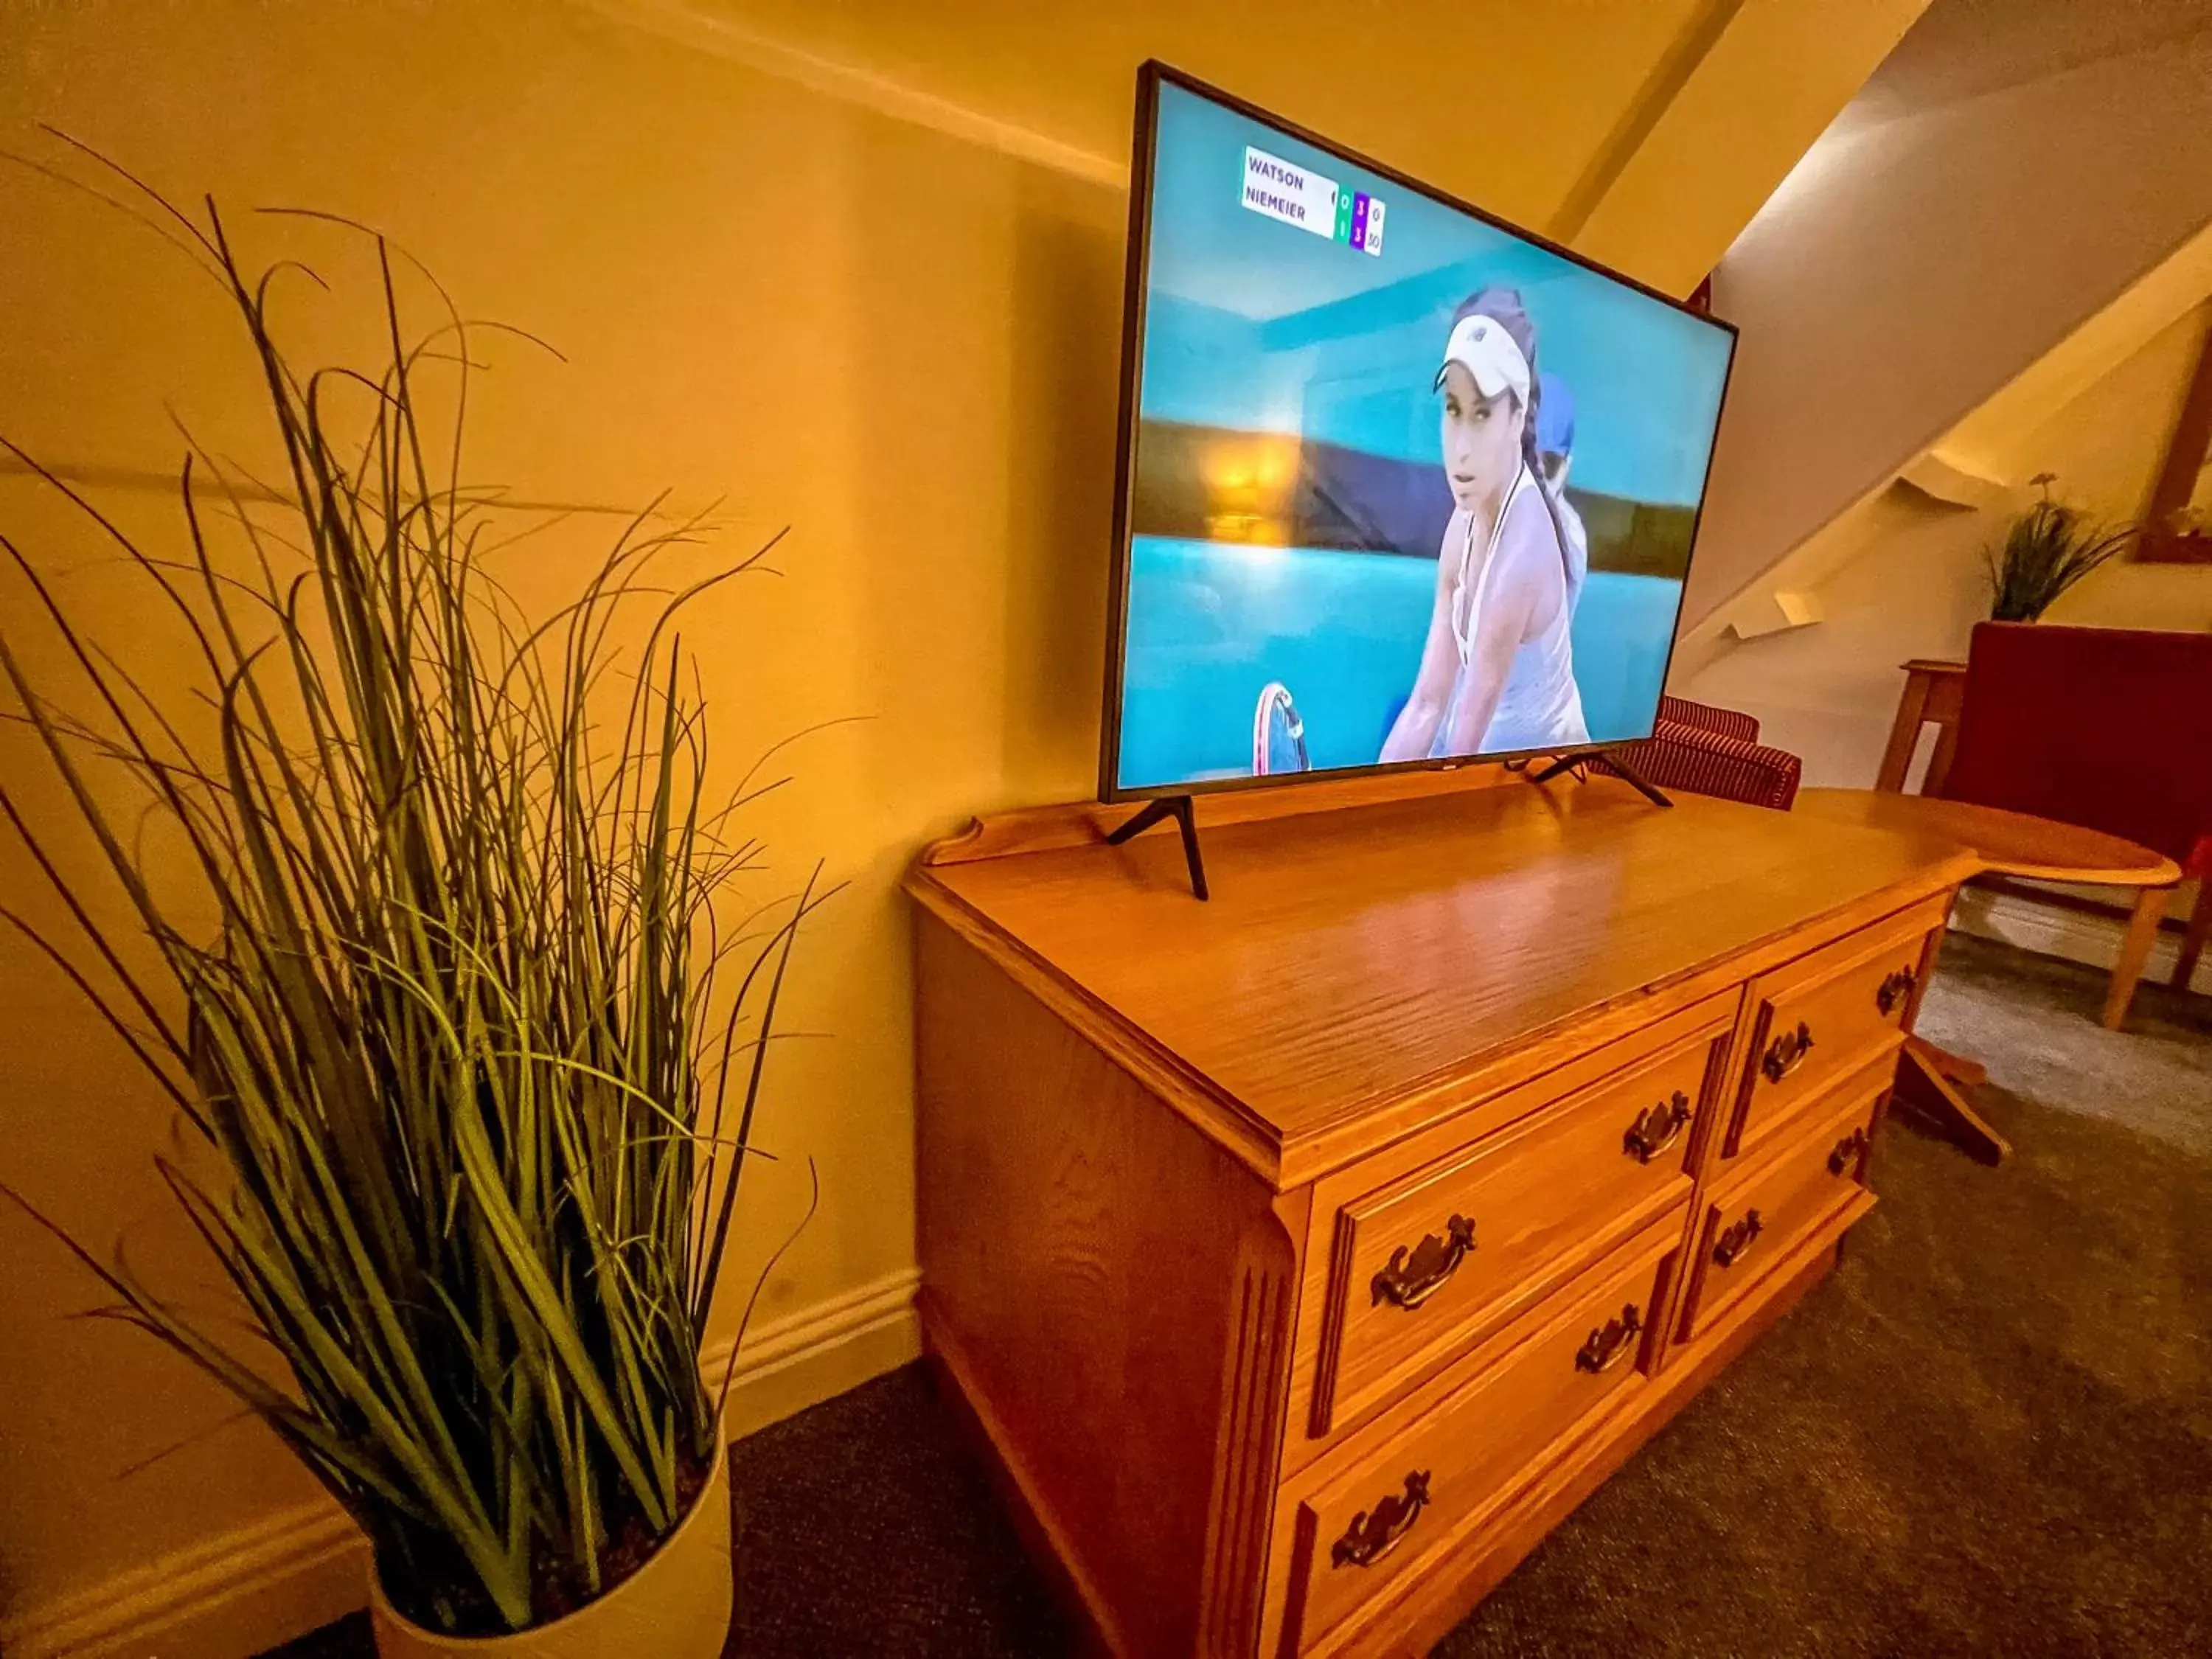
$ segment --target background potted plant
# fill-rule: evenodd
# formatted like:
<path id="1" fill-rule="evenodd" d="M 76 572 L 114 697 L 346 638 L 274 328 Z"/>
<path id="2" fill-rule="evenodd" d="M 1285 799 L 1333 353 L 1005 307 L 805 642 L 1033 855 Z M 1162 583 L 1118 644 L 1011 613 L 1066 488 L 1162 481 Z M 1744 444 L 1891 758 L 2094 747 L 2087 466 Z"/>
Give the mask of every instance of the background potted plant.
<path id="1" fill-rule="evenodd" d="M 287 1372 L 81 1243 L 11 1192 L 113 1295 L 107 1314 L 151 1334 L 237 1395 L 350 1512 L 374 1547 L 377 1639 L 386 1654 L 719 1655 L 732 1609 L 728 1500 L 720 1417 L 731 1379 L 701 1376 L 701 1342 L 726 1264 L 790 947 L 818 890 L 734 921 L 715 902 L 760 852 L 733 827 L 749 786 L 709 800 L 706 722 L 674 623 L 684 605 L 753 559 L 670 591 L 647 587 L 648 568 L 695 533 L 641 514 L 552 616 L 526 617 L 497 578 L 483 493 L 462 483 L 459 413 L 434 433 L 422 394 L 458 412 L 476 328 L 453 313 L 408 342 L 390 248 L 372 234 L 387 354 L 373 369 L 295 368 L 270 322 L 284 264 L 249 274 L 212 204 L 198 221 L 124 175 L 151 222 L 228 294 L 265 390 L 283 482 L 264 488 L 196 453 L 180 469 L 179 545 L 147 547 L 10 442 L 7 447 L 90 516 L 198 659 L 191 697 L 164 696 L 78 623 L 38 562 L 0 535 L 27 598 L 0 625 L 0 674 L 72 807 L 58 823 L 0 787 L 0 811 L 50 883 L 65 925 L 0 908 L 86 995 L 176 1107 L 188 1131 L 158 1168 Z M 63 835 L 89 838 L 131 920 L 64 878 Z M 73 687 L 27 665 L 32 629 L 51 629 Z"/>
<path id="2" fill-rule="evenodd" d="M 1991 620 L 2002 622 L 2033 622 L 2039 618 L 2060 595 L 2124 550 L 2139 534 L 2134 525 L 2108 525 L 2090 519 L 2081 509 L 2051 499 L 2049 487 L 2056 479 L 2052 473 L 2039 473 L 2030 481 L 2039 491 L 2039 501 L 2012 520 L 2002 539 L 1985 553 L 1992 592 Z"/>

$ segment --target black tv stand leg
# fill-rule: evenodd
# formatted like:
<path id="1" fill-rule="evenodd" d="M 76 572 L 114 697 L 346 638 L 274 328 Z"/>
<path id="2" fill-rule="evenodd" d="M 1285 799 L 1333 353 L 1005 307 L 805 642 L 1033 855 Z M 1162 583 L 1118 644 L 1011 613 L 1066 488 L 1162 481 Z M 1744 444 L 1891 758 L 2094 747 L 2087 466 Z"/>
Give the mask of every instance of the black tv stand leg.
<path id="1" fill-rule="evenodd" d="M 1599 750 L 1558 758 L 1539 773 L 1531 775 L 1531 781 L 1540 785 L 1587 762 L 1601 765 L 1630 785 L 1654 804 L 1663 808 L 1674 805 L 1671 799 L 1636 772 L 1632 766 L 1612 751 Z"/>
<path id="2" fill-rule="evenodd" d="M 1109 845 L 1121 845 L 1164 819 L 1174 817 L 1179 828 L 1193 892 L 1197 899 L 1206 902 L 1210 896 L 1195 827 L 1193 799 L 1188 795 L 1158 797 L 1106 836 Z"/>

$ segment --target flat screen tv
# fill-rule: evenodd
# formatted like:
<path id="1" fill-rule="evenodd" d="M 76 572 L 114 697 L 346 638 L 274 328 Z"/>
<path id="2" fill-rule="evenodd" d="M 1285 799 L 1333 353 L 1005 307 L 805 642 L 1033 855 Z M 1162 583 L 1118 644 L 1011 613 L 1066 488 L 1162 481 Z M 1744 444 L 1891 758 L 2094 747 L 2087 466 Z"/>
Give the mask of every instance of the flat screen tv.
<path id="1" fill-rule="evenodd" d="M 1575 751 L 1650 736 L 1668 664 L 1735 341 L 1734 331 L 1642 285 L 1157 64 L 1140 72 L 1124 349 L 1121 435 L 1100 789 L 1107 800 L 1182 794 L 1265 781 Z"/>

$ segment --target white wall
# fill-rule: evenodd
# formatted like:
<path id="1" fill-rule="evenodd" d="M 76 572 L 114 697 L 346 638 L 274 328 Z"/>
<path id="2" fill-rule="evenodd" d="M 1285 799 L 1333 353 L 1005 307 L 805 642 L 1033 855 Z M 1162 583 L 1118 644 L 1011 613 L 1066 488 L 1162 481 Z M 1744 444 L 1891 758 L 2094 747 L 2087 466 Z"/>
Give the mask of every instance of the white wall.
<path id="1" fill-rule="evenodd" d="M 1753 714 L 1762 721 L 1761 740 L 1801 756 L 1806 786 L 1868 787 L 1875 776 L 1904 678 L 1898 665 L 1914 657 L 1962 657 L 1973 623 L 1988 616 L 1988 592 L 1978 550 L 1989 529 L 1985 515 L 1939 503 L 1900 484 L 1854 510 L 1836 532 L 1857 546 L 1855 556 L 1817 592 L 1825 619 L 1809 626 L 1724 643 L 1708 666 L 1669 686 L 1676 695 Z"/>
<path id="2" fill-rule="evenodd" d="M 2212 219 L 2212 35 L 2202 34 L 2151 52 L 2115 58 L 1883 121 L 1841 121 L 1807 155 L 1730 249 L 1716 274 L 1716 310 L 1743 330 L 1686 605 L 1686 624 L 1695 623 L 1915 456 Z"/>
<path id="3" fill-rule="evenodd" d="M 1989 615 L 1984 550 L 2002 534 L 2010 509 L 1952 507 L 1900 483 L 1854 508 L 1828 532 L 1838 568 L 1815 589 L 1825 619 L 1810 626 L 1719 645 L 1717 655 L 1670 687 L 1680 695 L 1758 714 L 1765 739 L 1802 755 L 1808 785 L 1871 786 L 1905 681 L 1899 665 L 1911 657 L 1963 659 L 1973 624 Z M 2142 513 L 2208 325 L 2203 310 L 2175 322 L 2091 387 L 2034 422 L 2019 421 L 2006 451 L 1989 457 L 2009 480 L 2055 473 L 2054 493 L 2104 519 L 2129 521 Z M 2212 629 L 2212 568 L 2141 564 L 2121 560 L 2090 577 L 2052 607 L 2050 620 L 2089 625 Z"/>
<path id="4" fill-rule="evenodd" d="M 1670 690 L 1681 696 L 1754 714 L 1762 721 L 1762 740 L 1802 756 L 1807 787 L 1869 787 L 1878 770 L 1905 679 L 1899 665 L 1912 657 L 1963 659 L 1974 623 L 1989 615 L 1985 549 L 2002 533 L 2011 508 L 1966 509 L 1936 501 L 1901 483 L 1856 507 L 1821 534 L 1822 561 L 1834 570 L 1814 591 L 1826 619 L 1812 625 L 1746 640 L 1714 640 Z M 1976 426 L 2007 434 L 1984 453 L 2008 478 L 2055 472 L 2054 493 L 2106 520 L 2132 520 L 2142 513 L 2212 316 L 2210 307 L 2174 322 L 2106 376 L 2035 422 L 2014 409 Z M 2212 631 L 2212 566 L 2144 565 L 2121 559 L 2088 577 L 2052 606 L 2048 619 L 2078 625 Z M 1973 894 L 1961 902 L 1958 924 L 1970 931 L 2107 969 L 2118 953 L 2121 926 L 2015 895 Z M 1925 731 L 1906 787 L 1917 789 L 1935 738 Z M 2155 979 L 2171 971 L 2172 938 L 2155 951 L 2148 971 Z M 2185 886 L 2171 903 L 2173 915 L 2185 915 L 2194 890 Z M 2212 991 L 2212 962 L 2199 969 L 2197 988 Z M 2111 890 L 2081 889 L 2080 895 L 2111 904 Z"/>

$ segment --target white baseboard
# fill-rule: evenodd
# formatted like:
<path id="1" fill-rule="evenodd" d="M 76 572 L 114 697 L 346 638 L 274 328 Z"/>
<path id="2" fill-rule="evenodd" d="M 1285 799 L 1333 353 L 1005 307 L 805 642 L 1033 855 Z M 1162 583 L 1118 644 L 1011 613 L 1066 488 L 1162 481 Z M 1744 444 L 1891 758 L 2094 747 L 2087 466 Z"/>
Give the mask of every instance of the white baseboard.
<path id="1" fill-rule="evenodd" d="M 365 1548 L 350 1520 L 333 1504 L 319 1499 L 167 1556 L 42 1607 L 32 1607 L 0 1627 L 0 1652 L 9 1659 L 243 1659 L 365 1605 Z"/>
<path id="2" fill-rule="evenodd" d="M 734 1441 L 918 1358 L 921 1350 L 915 1295 L 920 1283 L 920 1269 L 908 1267 L 836 1297 L 752 1328 L 744 1341 L 726 1402 L 726 1433 Z M 732 1350 L 727 1341 L 711 1345 L 702 1356 L 702 1371 L 711 1387 L 719 1387 Z"/>
<path id="3" fill-rule="evenodd" d="M 2058 957 L 2109 971 L 2117 960 L 2126 927 L 2121 920 L 2040 902 L 2014 891 L 1996 891 L 1972 887 L 1961 890 L 1954 921 L 1961 931 L 2011 945 L 2037 953 Z M 2173 970 L 2179 950 L 2179 937 L 2166 928 L 2154 945 L 2143 975 L 2145 981 L 2164 984 Z M 2212 952 L 2209 952 L 2192 975 L 2191 989 L 2212 995 Z"/>
<path id="4" fill-rule="evenodd" d="M 321 1500 L 272 1516 L 0 1622 L 0 1654 L 9 1659 L 241 1659 L 292 1639 L 366 1604 L 366 1544 L 341 1510 Z M 912 1360 L 921 1351 L 915 1299 L 920 1272 L 909 1267 L 832 1299 L 754 1327 L 741 1346 L 727 1403 L 729 1437 L 737 1439 Z M 714 1344 L 702 1358 L 702 1374 L 718 1389 L 732 1351 L 727 1341 Z"/>

